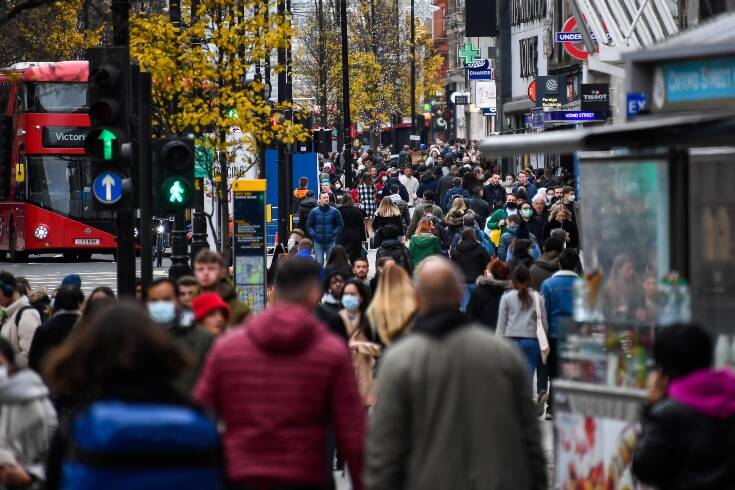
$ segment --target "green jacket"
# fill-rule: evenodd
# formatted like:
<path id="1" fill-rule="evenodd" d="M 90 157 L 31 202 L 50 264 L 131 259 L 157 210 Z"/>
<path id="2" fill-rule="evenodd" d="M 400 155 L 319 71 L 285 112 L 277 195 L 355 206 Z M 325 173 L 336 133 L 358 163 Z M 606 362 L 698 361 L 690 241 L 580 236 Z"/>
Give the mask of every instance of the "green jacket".
<path id="1" fill-rule="evenodd" d="M 189 396 L 198 378 L 205 361 L 206 356 L 214 341 L 214 335 L 195 324 L 185 327 L 172 328 L 170 331 L 174 342 L 181 351 L 193 362 L 192 366 L 187 368 L 175 379 L 174 384 L 175 388 L 181 393 Z"/>
<path id="2" fill-rule="evenodd" d="M 501 235 L 507 231 L 505 225 L 501 228 L 499 225 L 499 221 L 506 220 L 506 225 L 507 225 L 508 214 L 505 208 L 500 208 L 493 212 L 493 213 L 487 221 L 486 226 L 486 231 L 489 237 L 491 231 L 499 229 L 501 230 Z"/>
<path id="3" fill-rule="evenodd" d="M 223 279 L 219 289 L 219 293 L 223 300 L 227 303 L 231 311 L 228 326 L 237 326 L 241 324 L 250 313 L 250 307 L 238 298 L 236 289 L 233 282 L 228 279 Z"/>
<path id="4" fill-rule="evenodd" d="M 416 234 L 410 238 L 408 249 L 412 259 L 415 269 L 422 260 L 429 256 L 442 253 L 440 240 L 432 234 Z"/>

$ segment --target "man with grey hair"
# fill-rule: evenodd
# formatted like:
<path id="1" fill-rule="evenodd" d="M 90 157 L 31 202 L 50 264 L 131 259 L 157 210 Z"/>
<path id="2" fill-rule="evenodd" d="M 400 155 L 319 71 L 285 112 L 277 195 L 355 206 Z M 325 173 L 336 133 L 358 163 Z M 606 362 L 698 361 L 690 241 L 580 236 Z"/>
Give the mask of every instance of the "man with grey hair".
<path id="1" fill-rule="evenodd" d="M 418 317 L 412 332 L 390 348 L 382 359 L 378 377 L 378 402 L 374 408 L 367 443 L 366 489 L 442 490 L 452 488 L 484 490 L 531 489 L 547 489 L 547 482 L 539 428 L 531 398 L 527 370 L 519 352 L 505 340 L 496 338 L 486 328 L 474 328 L 459 310 L 464 284 L 462 273 L 447 259 L 434 256 L 424 260 L 416 271 L 416 295 L 418 303 Z"/>
<path id="2" fill-rule="evenodd" d="M 538 238 L 543 236 L 544 227 L 548 221 L 548 213 L 546 209 L 546 204 L 545 197 L 537 193 L 532 199 L 531 203 L 533 210 L 533 214 L 527 225 L 530 233 Z"/>

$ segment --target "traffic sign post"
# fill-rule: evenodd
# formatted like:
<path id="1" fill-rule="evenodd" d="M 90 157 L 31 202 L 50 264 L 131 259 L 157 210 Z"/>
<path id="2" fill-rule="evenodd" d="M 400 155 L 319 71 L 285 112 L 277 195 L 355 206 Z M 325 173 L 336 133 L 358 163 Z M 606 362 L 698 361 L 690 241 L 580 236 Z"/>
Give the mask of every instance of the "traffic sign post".
<path id="1" fill-rule="evenodd" d="M 123 179 L 121 175 L 113 171 L 105 171 L 97 175 L 93 182 L 93 193 L 95 198 L 100 202 L 107 204 L 113 204 L 119 201 L 123 194 Z"/>

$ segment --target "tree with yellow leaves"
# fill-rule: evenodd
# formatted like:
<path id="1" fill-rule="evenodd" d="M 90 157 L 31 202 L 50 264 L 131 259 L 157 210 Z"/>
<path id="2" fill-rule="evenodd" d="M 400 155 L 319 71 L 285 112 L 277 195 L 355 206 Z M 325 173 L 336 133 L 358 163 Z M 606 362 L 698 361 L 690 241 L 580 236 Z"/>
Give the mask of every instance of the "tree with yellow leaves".
<path id="1" fill-rule="evenodd" d="M 85 25 L 81 9 L 83 0 L 55 0 L 57 1 L 40 2 L 36 5 L 26 2 L 4 2 L 3 14 L 0 18 L 4 20 L 0 25 L 0 66 L 5 67 L 17 62 L 30 61 L 58 61 L 82 58 L 85 48 L 99 45 L 103 29 L 99 27 L 90 27 L 89 22 Z M 33 7 L 22 8 L 29 5 Z M 5 17 L 10 13 L 14 15 Z"/>
<path id="2" fill-rule="evenodd" d="M 227 199 L 230 190 L 227 182 L 228 168 L 242 150 L 256 155 L 260 147 L 276 140 L 289 144 L 306 139 L 309 134 L 304 127 L 287 119 L 274 127 L 270 122 L 272 111 L 288 111 L 292 108 L 286 104 L 272 106 L 265 93 L 265 84 L 254 76 L 255 66 L 270 58 L 272 50 L 289 47 L 292 30 L 287 16 L 273 12 L 266 16 L 267 0 L 199 0 L 197 10 L 191 13 L 191 4 L 183 1 L 184 22 L 188 27 L 175 27 L 166 15 L 159 14 L 134 14 L 131 19 L 131 57 L 139 62 L 141 70 L 151 72 L 153 80 L 154 124 L 159 134 L 174 133 L 193 133 L 201 144 L 213 149 L 217 157 L 220 179 L 215 197 L 218 203 L 222 234 L 226 236 L 229 215 Z M 229 242 L 223 235 L 220 239 L 223 254 L 229 258 Z M 231 138 L 233 128 L 238 128 L 242 138 Z M 276 64 L 273 68 L 277 72 L 287 68 Z"/>

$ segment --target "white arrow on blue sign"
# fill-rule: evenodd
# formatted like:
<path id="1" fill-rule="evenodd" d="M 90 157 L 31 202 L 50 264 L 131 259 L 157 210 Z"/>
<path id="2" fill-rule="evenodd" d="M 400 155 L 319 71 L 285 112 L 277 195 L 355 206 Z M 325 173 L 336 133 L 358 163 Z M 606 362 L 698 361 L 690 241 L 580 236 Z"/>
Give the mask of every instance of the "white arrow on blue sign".
<path id="1" fill-rule="evenodd" d="M 111 171 L 107 171 L 101 173 L 95 177 L 93 184 L 93 194 L 98 201 L 104 204 L 113 204 L 120 200 L 122 196 L 122 189 L 123 185 L 122 178 L 118 173 Z"/>

